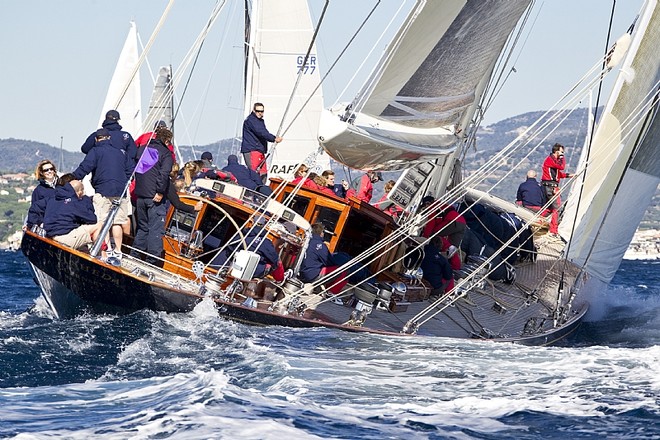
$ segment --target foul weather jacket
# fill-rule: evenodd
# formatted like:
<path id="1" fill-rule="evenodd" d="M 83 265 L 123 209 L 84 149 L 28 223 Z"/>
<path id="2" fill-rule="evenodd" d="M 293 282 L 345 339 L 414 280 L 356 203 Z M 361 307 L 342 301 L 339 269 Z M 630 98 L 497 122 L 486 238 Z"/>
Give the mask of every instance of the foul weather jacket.
<path id="1" fill-rule="evenodd" d="M 311 238 L 303 261 L 300 270 L 300 280 L 306 283 L 312 282 L 317 278 L 324 267 L 338 266 L 328 248 L 325 244 L 322 237 L 317 234 L 313 234 Z"/>
<path id="2" fill-rule="evenodd" d="M 43 179 L 40 179 L 38 184 L 33 191 L 31 199 L 31 204 L 28 210 L 28 216 L 27 214 L 26 224 L 28 228 L 34 225 L 41 225 L 47 202 L 50 198 L 54 197 L 55 191 L 55 187 Z"/>
<path id="3" fill-rule="evenodd" d="M 530 206 L 535 207 L 540 207 L 544 206 L 546 201 L 544 192 L 537 180 L 534 178 L 527 178 L 527 180 L 519 185 L 516 200 L 521 202 L 522 206 L 526 207 Z"/>
<path id="4" fill-rule="evenodd" d="M 453 280 L 453 273 L 449 262 L 440 252 L 436 247 L 429 243 L 424 247 L 424 258 L 421 265 L 421 268 L 423 272 L 423 278 L 429 282 L 434 289 L 437 289 L 441 287 L 447 282 Z"/>
<path id="5" fill-rule="evenodd" d="M 563 156 L 557 158 L 551 153 L 545 160 L 542 166 L 542 181 L 545 185 L 546 182 L 550 183 L 553 182 L 558 185 L 561 178 L 566 178 L 568 174 L 563 171 L 565 167 L 565 160 Z"/>
<path id="6" fill-rule="evenodd" d="M 67 183 L 66 185 L 56 188 L 54 197 L 47 202 L 43 224 L 47 237 L 52 237 L 64 235 L 84 224 L 95 224 L 97 220 L 91 198 L 84 196 L 79 199 L 71 184 Z"/>
<path id="7" fill-rule="evenodd" d="M 129 158 L 133 160 L 133 165 L 138 160 L 137 151 L 137 147 L 133 138 L 128 132 L 122 131 L 122 127 L 117 121 L 106 120 L 102 123 L 102 127 L 106 129 L 110 132 L 110 140 L 115 147 L 123 150 L 127 153 Z M 96 131 L 91 133 L 81 147 L 81 151 L 85 154 L 87 154 L 91 151 L 95 144 Z"/>
<path id="8" fill-rule="evenodd" d="M 245 242 L 247 246 L 247 250 L 255 252 L 260 255 L 260 260 L 256 268 L 254 275 L 256 277 L 262 277 L 268 274 L 269 270 L 276 268 L 282 269 L 282 264 L 279 258 L 277 251 L 264 230 L 260 227 L 256 226 L 252 228 L 246 228 L 242 231 L 245 235 Z M 235 251 L 244 249 L 240 237 L 236 237 L 233 241 L 228 244 L 226 248 L 215 257 L 210 264 L 211 266 L 218 267 L 225 265 Z"/>
<path id="9" fill-rule="evenodd" d="M 170 178 L 169 177 L 173 163 L 172 156 L 168 148 L 160 140 L 156 139 L 151 141 L 146 147 L 135 169 L 135 187 L 134 194 L 136 198 L 152 199 L 158 193 L 165 197 L 167 193 Z"/>
<path id="10" fill-rule="evenodd" d="M 118 197 L 122 195 L 125 187 L 131 175 L 134 164 L 125 151 L 114 146 L 110 140 L 104 140 L 96 143 L 95 147 L 90 150 L 78 167 L 73 173 L 76 178 L 80 180 L 88 174 L 92 172 L 91 182 L 92 186 L 96 192 L 106 197 Z"/>
<path id="11" fill-rule="evenodd" d="M 255 151 L 266 154 L 268 142 L 275 142 L 276 136 L 270 133 L 266 128 L 263 118 L 258 118 L 253 111 L 245 120 L 243 124 L 241 149 L 240 153 L 247 153 Z"/>
<path id="12" fill-rule="evenodd" d="M 250 169 L 245 166 L 238 163 L 238 158 L 234 155 L 230 155 L 228 158 L 228 164 L 222 170 L 229 173 L 235 177 L 239 185 L 249 189 L 254 190 L 263 185 L 261 178 L 255 171 Z"/>

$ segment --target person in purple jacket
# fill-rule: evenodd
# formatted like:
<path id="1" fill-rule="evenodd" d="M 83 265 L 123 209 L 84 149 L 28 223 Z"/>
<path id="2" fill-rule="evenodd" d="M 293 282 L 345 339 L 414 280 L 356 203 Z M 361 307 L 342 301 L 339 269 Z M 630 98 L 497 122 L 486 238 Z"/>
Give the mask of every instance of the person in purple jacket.
<path id="1" fill-rule="evenodd" d="M 253 110 L 243 123 L 241 150 L 247 167 L 257 172 L 261 177 L 263 183 L 265 184 L 267 175 L 266 156 L 268 142 L 273 142 L 278 143 L 282 141 L 282 137 L 271 134 L 266 128 L 263 116 L 265 109 L 262 103 L 258 102 L 253 105 Z"/>
<path id="2" fill-rule="evenodd" d="M 144 257 L 147 262 L 162 268 L 163 239 L 165 226 L 164 222 L 168 206 L 166 197 L 170 183 L 170 174 L 173 164 L 172 156 L 167 146 L 173 138 L 172 132 L 167 129 L 162 129 L 157 131 L 157 137 L 148 143 L 135 169 L 135 188 L 134 193 L 136 197 L 137 230 L 133 244 L 134 249 L 130 254 L 139 258 Z"/>

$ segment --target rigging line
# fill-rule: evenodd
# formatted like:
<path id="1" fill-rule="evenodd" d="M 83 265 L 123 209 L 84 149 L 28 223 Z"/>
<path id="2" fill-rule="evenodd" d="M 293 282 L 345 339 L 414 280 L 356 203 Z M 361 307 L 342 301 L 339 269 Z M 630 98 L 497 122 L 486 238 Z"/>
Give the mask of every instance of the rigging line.
<path id="1" fill-rule="evenodd" d="M 590 159 L 592 145 L 595 133 L 595 126 L 598 115 L 598 106 L 600 101 L 602 89 L 602 80 L 599 85 L 595 106 L 589 142 L 587 144 L 587 152 L 584 163 L 584 169 L 581 177 L 582 181 L 579 191 L 577 201 L 575 212 L 571 228 L 571 238 L 575 231 L 576 224 L 583 193 L 585 181 L 587 175 L 587 171 Z M 606 39 L 605 52 L 601 69 L 603 72 L 607 67 L 607 55 L 610 49 L 610 40 L 616 4 L 616 0 L 613 0 L 608 31 Z M 569 240 L 566 250 L 566 256 L 567 258 L 571 248 L 572 240 Z M 591 254 L 591 250 L 586 258 L 583 266 L 586 266 Z M 564 270 L 562 270 L 562 281 L 559 285 L 563 284 Z M 595 243 L 595 239 L 592 244 L 592 250 Z M 628 30 L 632 33 L 632 27 Z"/>
<path id="2" fill-rule="evenodd" d="M 163 96 L 165 97 L 164 101 L 174 94 L 174 91 L 178 86 L 181 81 L 185 71 L 190 64 L 198 46 L 203 43 L 210 30 L 210 26 L 205 26 L 197 37 L 190 49 L 186 54 L 178 69 L 176 74 L 172 76 L 171 83 L 171 89 Z M 214 24 L 220 13 L 224 8 L 227 0 L 222 0 L 216 4 L 211 12 L 210 21 Z"/>
<path id="3" fill-rule="evenodd" d="M 176 75 L 173 74 L 170 81 L 171 86 L 169 90 L 159 96 L 158 103 L 164 107 L 164 103 L 174 98 L 175 89 L 177 88 L 186 69 L 191 63 L 191 59 L 194 54 L 194 64 L 189 73 L 185 88 L 187 89 L 189 83 L 192 77 L 193 72 L 201 51 L 201 49 L 210 30 L 213 25 L 226 4 L 226 0 L 219 0 L 214 7 L 208 20 L 206 25 L 202 29 L 189 51 L 185 56 L 178 70 Z M 175 113 L 173 107 L 173 121 L 175 120 L 181 108 L 186 91 L 184 88 L 184 92 L 181 96 L 178 107 Z M 187 127 L 184 122 L 184 127 L 187 134 Z"/>
<path id="4" fill-rule="evenodd" d="M 656 89 L 656 93 L 653 99 L 653 102 L 647 112 L 643 128 L 639 133 L 635 142 L 634 149 L 630 154 L 627 160 L 624 169 L 627 169 L 636 156 L 641 144 L 648 132 L 650 125 L 658 114 L 660 102 L 660 89 Z M 616 195 L 617 195 L 626 174 L 624 171 L 619 178 L 613 193 L 613 197 L 610 198 L 609 202 L 600 222 L 599 226 L 593 241 L 592 242 L 583 266 L 586 266 L 587 261 L 590 259 L 602 230 L 605 220 L 608 216 Z M 656 83 L 656 88 L 658 87 L 658 83 Z"/>
<path id="5" fill-rule="evenodd" d="M 131 83 L 132 83 L 154 42 L 156 37 L 160 31 L 174 3 L 174 0 L 170 0 L 167 5 L 148 42 L 145 48 L 139 58 L 137 63 L 132 72 L 128 81 L 118 99 L 114 108 L 117 108 L 127 93 Z"/>
<path id="6" fill-rule="evenodd" d="M 302 105 L 300 109 L 294 116 L 291 123 L 286 128 L 283 133 L 286 133 L 293 123 L 302 112 L 313 96 L 323 83 L 347 50 L 353 42 L 380 3 L 381 0 L 378 0 L 377 4 L 374 6 L 358 29 L 354 34 L 349 41 L 342 50 L 336 59 L 325 74 L 321 79 L 319 83 L 310 94 L 308 98 Z"/>
<path id="7" fill-rule="evenodd" d="M 529 135 L 532 130 L 536 130 L 540 132 L 553 123 L 554 119 L 558 118 L 558 113 L 555 109 L 559 103 L 565 100 L 572 92 L 577 87 L 573 85 L 572 90 L 568 92 L 540 117 L 522 133 L 508 145 L 503 149 L 496 153 L 481 169 L 482 170 L 481 174 L 485 173 L 502 158 L 509 154 L 516 149 L 515 146 L 519 141 Z M 589 82 L 582 90 L 591 88 L 596 79 L 595 78 Z M 587 75 L 586 75 L 576 83 L 576 85 L 584 82 Z M 565 108 L 576 98 L 572 98 L 566 103 Z M 548 115 L 552 115 L 549 120 L 543 121 Z M 521 148 L 528 142 L 530 142 L 531 138 L 530 136 L 529 141 L 517 148 Z M 478 174 L 475 172 L 475 181 Z M 594 70 L 593 66 L 591 70 Z"/>
<path id="8" fill-rule="evenodd" d="M 179 112 L 185 96 L 197 63 L 203 47 L 206 37 L 206 35 L 201 42 L 198 47 L 191 67 L 186 81 L 182 92 L 180 96 L 180 100 L 178 105 L 173 114 L 172 121 L 176 120 L 176 118 Z M 209 17 L 204 32 L 208 32 L 213 22 L 212 17 Z"/>
<path id="9" fill-rule="evenodd" d="M 512 43 L 505 60 L 501 62 L 502 65 L 498 77 L 494 82 L 490 80 L 487 91 L 486 89 L 483 95 L 485 98 L 491 86 L 494 90 L 493 94 L 489 96 L 485 105 L 481 107 L 482 116 L 487 110 L 493 101 L 499 94 L 512 72 L 515 72 L 515 64 L 519 59 L 540 14 L 540 8 L 537 14 L 524 41 L 520 51 L 517 56 L 516 60 L 504 79 L 502 81 L 502 76 L 504 73 L 504 69 L 513 55 L 513 50 L 517 45 L 523 30 L 526 26 L 532 11 L 534 2 L 533 0 L 527 10 L 527 11 Z"/>
<path id="10" fill-rule="evenodd" d="M 401 3 L 401 5 L 397 11 L 392 17 L 390 21 L 374 44 L 372 48 L 369 52 L 365 57 L 363 61 L 349 80 L 346 85 L 333 104 L 333 106 L 337 104 L 339 100 L 346 92 L 352 83 L 355 79 L 357 75 L 362 69 L 377 47 L 388 31 L 403 8 L 405 1 Z"/>
<path id="11" fill-rule="evenodd" d="M 547 111 L 535 122 L 512 142 L 492 157 L 485 165 L 481 167 L 479 171 L 469 178 L 480 177 L 492 171 L 492 169 L 499 167 L 498 163 L 503 158 L 507 156 L 512 152 L 527 145 L 533 139 L 532 135 L 537 136 L 539 135 L 532 131 L 532 129 L 536 129 L 536 133 L 541 133 L 561 116 L 563 109 L 559 111 L 553 110 L 552 109 Z M 528 140 L 526 142 L 518 147 L 514 147 L 519 140 L 525 138 L 526 136 Z M 543 122 L 542 122 L 547 115 L 551 115 L 549 119 Z M 572 99 L 567 105 L 565 108 L 574 100 Z M 541 142 L 550 135 L 548 134 Z M 535 127 L 540 124 L 540 127 Z M 537 148 L 541 145 L 537 145 Z"/>

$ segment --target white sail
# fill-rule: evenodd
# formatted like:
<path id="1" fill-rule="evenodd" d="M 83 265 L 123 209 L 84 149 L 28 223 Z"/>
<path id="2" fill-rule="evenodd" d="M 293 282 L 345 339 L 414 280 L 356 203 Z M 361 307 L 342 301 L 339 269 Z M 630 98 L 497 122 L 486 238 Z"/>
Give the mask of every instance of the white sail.
<path id="1" fill-rule="evenodd" d="M 268 131 L 281 134 L 284 140 L 274 148 L 269 163 L 269 177 L 291 177 L 299 164 L 304 162 L 320 171 L 330 168 L 329 157 L 320 150 L 317 135 L 320 115 L 323 109 L 323 98 L 320 85 L 320 78 L 315 45 L 311 50 L 308 60 L 303 64 L 314 33 L 306 0 L 270 0 L 253 2 L 246 74 L 245 115 L 250 113 L 255 102 L 264 103 L 266 111 L 264 117 Z"/>
<path id="2" fill-rule="evenodd" d="M 137 30 L 135 23 L 131 21 L 129 32 L 119 58 L 103 105 L 99 123 L 99 128 L 108 110 L 115 109 L 120 112 L 122 129 L 127 131 L 135 137 L 141 133 L 142 126 L 141 95 L 139 73 L 131 78 L 139 61 Z"/>
<path id="3" fill-rule="evenodd" d="M 560 229 L 560 235 L 569 238 L 572 217 L 577 219 L 570 250 L 569 258 L 578 265 L 585 265 L 588 272 L 604 282 L 609 282 L 614 275 L 640 221 L 660 181 L 660 161 L 658 153 L 660 142 L 660 122 L 656 116 L 660 73 L 660 58 L 656 55 L 660 42 L 660 12 L 656 0 L 646 1 L 644 9 L 636 24 L 629 50 L 624 60 L 610 99 L 606 106 L 592 144 L 578 211 L 565 212 Z M 570 198 L 581 196 L 575 190 Z"/>
<path id="4" fill-rule="evenodd" d="M 425 162 L 453 152 L 460 141 L 470 121 L 500 53 L 513 29 L 530 2 L 521 0 L 503 2 L 454 0 L 440 2 L 419 0 L 357 99 L 348 108 L 341 106 L 323 114 L 319 134 L 323 147 L 332 157 L 353 168 L 390 170 L 408 168 L 412 162 Z"/>

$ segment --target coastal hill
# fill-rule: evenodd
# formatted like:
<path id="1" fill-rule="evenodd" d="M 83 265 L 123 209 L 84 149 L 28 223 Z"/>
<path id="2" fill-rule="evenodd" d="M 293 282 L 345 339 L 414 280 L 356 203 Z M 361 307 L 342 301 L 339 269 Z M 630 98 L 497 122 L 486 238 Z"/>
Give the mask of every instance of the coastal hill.
<path id="1" fill-rule="evenodd" d="M 0 242 L 6 241 L 8 236 L 20 229 L 29 204 L 31 192 L 36 182 L 32 176 L 35 166 L 40 160 L 49 159 L 56 164 L 60 172 L 69 172 L 76 168 L 83 158 L 83 153 L 69 151 L 45 144 L 28 140 L 8 139 L 0 139 L 0 150 L 3 154 L 3 160 L 0 166 Z M 528 169 L 536 169 L 540 175 L 542 163 L 554 143 L 559 142 L 567 147 L 568 170 L 574 171 L 584 139 L 587 112 L 583 108 L 568 114 L 550 114 L 546 117 L 560 116 L 563 121 L 559 128 L 551 133 L 544 133 L 537 139 L 532 139 L 530 145 L 541 145 L 525 159 L 526 152 L 519 151 L 507 160 L 505 165 L 524 164 L 515 174 L 507 178 L 492 192 L 505 199 L 514 201 L 517 187 L 525 178 L 525 174 Z M 543 112 L 530 112 L 510 118 L 479 129 L 476 144 L 476 151 L 472 151 L 467 155 L 463 165 L 465 173 L 469 174 L 479 168 L 498 151 L 506 146 L 543 114 Z M 185 161 L 198 157 L 205 151 L 212 152 L 218 165 L 223 166 L 228 155 L 239 150 L 233 139 L 226 139 L 208 145 L 178 146 Z M 660 229 L 660 193 L 657 192 L 640 225 L 640 229 Z M 503 177 L 508 168 L 504 166 L 487 177 L 478 189 L 489 190 L 492 185 Z M 386 179 L 396 178 L 396 173 L 386 173 Z M 343 178 L 343 171 L 337 169 L 339 178 Z M 376 191 L 381 191 L 382 187 L 377 185 Z"/>

